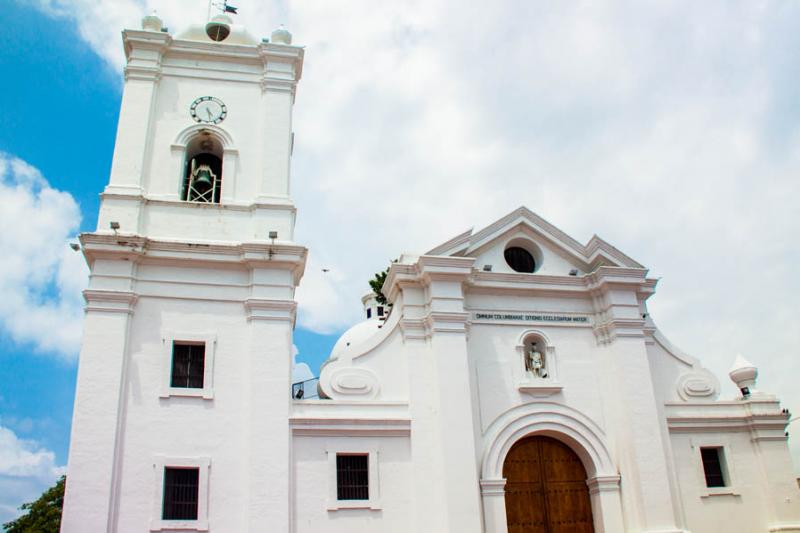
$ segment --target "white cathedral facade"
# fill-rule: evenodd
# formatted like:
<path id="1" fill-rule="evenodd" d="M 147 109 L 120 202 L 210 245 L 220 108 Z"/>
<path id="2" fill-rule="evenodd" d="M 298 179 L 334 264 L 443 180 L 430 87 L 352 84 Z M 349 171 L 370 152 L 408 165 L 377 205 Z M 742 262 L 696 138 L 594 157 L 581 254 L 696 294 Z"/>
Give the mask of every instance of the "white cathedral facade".
<path id="1" fill-rule="evenodd" d="M 221 16 L 212 27 L 196 26 L 172 37 L 152 15 L 138 29 L 122 32 L 128 62 L 110 182 L 103 192 L 97 231 L 81 235 L 82 249 L 91 268 L 75 405 L 62 526 L 63 533 L 190 531 L 217 533 L 273 532 L 578 533 L 735 533 L 800 532 L 800 496 L 787 446 L 787 413 L 775 397 L 756 389 L 757 370 L 740 358 L 730 374 L 742 393 L 734 399 L 719 399 L 719 382 L 700 362 L 671 345 L 648 315 L 647 302 L 657 287 L 645 267 L 596 236 L 583 245 L 524 207 L 483 229 L 465 232 L 421 255 L 404 255 L 392 265 L 382 290 L 392 307 L 364 298 L 370 318 L 345 332 L 321 370 L 318 399 L 294 399 L 291 384 L 295 291 L 303 275 L 308 250 L 293 237 L 296 209 L 291 198 L 292 111 L 305 53 L 284 29 L 261 41 Z"/>

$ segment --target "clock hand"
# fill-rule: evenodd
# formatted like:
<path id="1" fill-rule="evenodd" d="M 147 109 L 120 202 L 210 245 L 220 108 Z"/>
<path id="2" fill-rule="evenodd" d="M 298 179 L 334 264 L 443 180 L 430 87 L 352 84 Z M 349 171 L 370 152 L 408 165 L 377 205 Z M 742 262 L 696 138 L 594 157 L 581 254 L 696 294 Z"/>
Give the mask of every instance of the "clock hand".
<path id="1" fill-rule="evenodd" d="M 209 119 L 212 120 L 213 120 L 213 117 L 209 108 L 206 108 L 207 114 Z"/>

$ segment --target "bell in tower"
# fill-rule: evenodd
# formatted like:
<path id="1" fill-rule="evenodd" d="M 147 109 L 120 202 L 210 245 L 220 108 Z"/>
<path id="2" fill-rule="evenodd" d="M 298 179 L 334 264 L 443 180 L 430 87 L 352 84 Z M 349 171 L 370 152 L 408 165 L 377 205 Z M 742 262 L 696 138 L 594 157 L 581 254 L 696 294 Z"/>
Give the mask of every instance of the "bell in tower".
<path id="1" fill-rule="evenodd" d="M 208 164 L 197 164 L 197 159 L 192 159 L 191 164 L 191 173 L 187 197 L 187 201 L 208 202 L 213 202 L 215 197 L 217 177 Z"/>
<path id="2" fill-rule="evenodd" d="M 183 199 L 192 202 L 219 203 L 222 181 L 222 159 L 215 153 L 219 151 L 211 135 L 201 135 L 202 139 L 194 143 L 193 149 L 188 152 L 186 173 L 184 179 L 184 188 Z"/>

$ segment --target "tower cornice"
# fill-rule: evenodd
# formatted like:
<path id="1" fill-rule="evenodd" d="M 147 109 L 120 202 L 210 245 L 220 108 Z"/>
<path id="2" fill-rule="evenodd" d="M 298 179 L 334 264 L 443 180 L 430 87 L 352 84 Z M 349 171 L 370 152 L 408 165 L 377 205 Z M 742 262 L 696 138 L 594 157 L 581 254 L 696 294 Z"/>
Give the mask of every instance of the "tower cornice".
<path id="1" fill-rule="evenodd" d="M 306 247 L 288 243 L 255 242 L 237 243 L 174 241 L 153 239 L 133 234 L 102 232 L 80 234 L 80 240 L 87 262 L 91 265 L 96 259 L 113 259 L 140 262 L 146 259 L 156 259 L 160 261 L 195 263 L 238 263 L 253 268 L 275 268 L 292 270 L 295 284 L 298 284 L 304 272 L 307 255 Z"/>

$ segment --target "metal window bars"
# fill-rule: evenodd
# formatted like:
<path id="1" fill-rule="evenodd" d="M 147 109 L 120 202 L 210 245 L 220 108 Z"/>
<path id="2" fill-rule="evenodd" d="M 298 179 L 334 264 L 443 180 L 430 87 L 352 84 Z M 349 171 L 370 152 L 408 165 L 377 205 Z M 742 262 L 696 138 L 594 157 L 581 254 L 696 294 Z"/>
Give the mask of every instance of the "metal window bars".
<path id="1" fill-rule="evenodd" d="M 177 388 L 203 388 L 204 384 L 205 360 L 205 344 L 197 344 L 173 342 L 172 364 L 170 386 Z"/>
<path id="2" fill-rule="evenodd" d="M 180 468 L 166 467 L 164 474 L 164 486 L 162 520 L 197 520 L 198 514 L 199 468 Z"/>
<path id="3" fill-rule="evenodd" d="M 369 500 L 369 483 L 368 454 L 337 454 L 336 458 L 337 470 L 337 500 Z"/>

